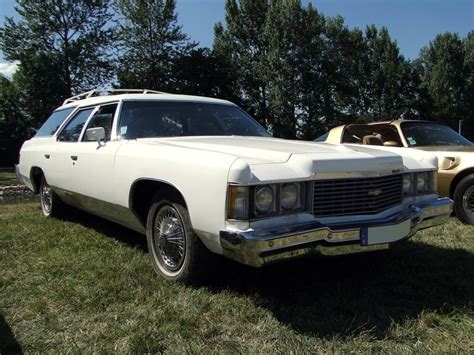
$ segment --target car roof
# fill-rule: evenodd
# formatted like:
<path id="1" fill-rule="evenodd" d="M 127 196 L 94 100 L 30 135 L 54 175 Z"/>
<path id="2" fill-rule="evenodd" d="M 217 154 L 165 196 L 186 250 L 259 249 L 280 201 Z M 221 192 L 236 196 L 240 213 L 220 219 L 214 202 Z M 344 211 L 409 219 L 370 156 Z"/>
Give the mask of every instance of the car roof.
<path id="1" fill-rule="evenodd" d="M 157 94 L 153 93 L 134 93 L 130 94 L 121 94 L 102 96 L 94 96 L 82 99 L 74 100 L 66 100 L 66 103 L 56 109 L 57 110 L 74 107 L 82 107 L 120 101 L 121 100 L 128 100 L 135 101 L 133 100 L 152 101 L 168 101 L 183 102 L 206 103 L 237 106 L 235 104 L 229 101 L 220 99 L 198 96 L 175 94 L 161 93 Z"/>

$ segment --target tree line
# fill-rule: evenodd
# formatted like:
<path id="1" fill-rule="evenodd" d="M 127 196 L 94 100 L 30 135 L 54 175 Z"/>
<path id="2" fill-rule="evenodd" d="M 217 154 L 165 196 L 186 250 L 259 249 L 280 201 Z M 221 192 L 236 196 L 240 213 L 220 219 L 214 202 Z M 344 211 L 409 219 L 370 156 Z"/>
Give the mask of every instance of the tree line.
<path id="1" fill-rule="evenodd" d="M 215 24 L 213 48 L 203 48 L 187 36 L 178 22 L 175 0 L 16 0 L 18 19 L 8 18 L 0 29 L 0 48 L 7 60 L 20 62 L 12 79 L 0 76 L 0 165 L 13 165 L 21 145 L 67 97 L 96 87 L 141 88 L 229 99 L 244 108 L 277 137 L 312 140 L 332 127 L 345 123 L 402 118 L 416 118 L 440 121 L 455 127 L 459 120 L 464 120 L 464 134 L 474 139 L 474 34 L 473 30 L 463 38 L 454 33 L 439 34 L 421 50 L 418 58 L 411 60 L 404 58 L 387 28 L 370 25 L 363 29 L 348 27 L 341 16 L 332 17 L 324 16 L 311 4 L 303 5 L 300 0 L 225 0 L 225 22 Z"/>

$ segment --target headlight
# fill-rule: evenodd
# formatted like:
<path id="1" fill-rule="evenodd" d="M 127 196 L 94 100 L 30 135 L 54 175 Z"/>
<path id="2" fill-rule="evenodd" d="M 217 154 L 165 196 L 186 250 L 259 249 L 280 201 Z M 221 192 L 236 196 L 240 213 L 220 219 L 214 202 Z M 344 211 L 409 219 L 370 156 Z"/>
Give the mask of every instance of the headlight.
<path id="1" fill-rule="evenodd" d="M 411 194 L 413 191 L 413 174 L 404 174 L 403 179 L 403 193 L 406 194 Z"/>
<path id="2" fill-rule="evenodd" d="M 261 213 L 268 213 L 274 211 L 274 192 L 271 187 L 267 186 L 262 186 L 256 188 L 255 195 L 255 202 L 256 212 Z"/>
<path id="3" fill-rule="evenodd" d="M 416 186 L 417 193 L 422 193 L 427 191 L 427 183 L 428 185 L 427 173 L 423 172 L 424 173 L 417 173 Z"/>
<path id="4" fill-rule="evenodd" d="M 228 219 L 244 220 L 248 218 L 248 188 L 243 186 L 229 186 L 228 199 Z"/>
<path id="5" fill-rule="evenodd" d="M 403 178 L 403 193 L 406 195 L 419 194 L 436 193 L 436 173 L 433 171 L 425 171 L 421 172 L 405 174 Z"/>
<path id="6" fill-rule="evenodd" d="M 288 183 L 282 185 L 281 192 L 281 205 L 284 210 L 298 209 L 300 206 L 300 185 L 296 183 Z"/>

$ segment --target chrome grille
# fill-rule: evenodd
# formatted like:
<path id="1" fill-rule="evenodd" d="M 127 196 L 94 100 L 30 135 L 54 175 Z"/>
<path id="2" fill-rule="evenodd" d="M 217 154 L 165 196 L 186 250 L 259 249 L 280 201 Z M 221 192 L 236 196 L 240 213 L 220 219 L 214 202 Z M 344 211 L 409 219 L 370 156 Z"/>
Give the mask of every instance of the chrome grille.
<path id="1" fill-rule="evenodd" d="M 369 178 L 357 178 L 325 180 L 319 180 L 314 182 L 314 203 L 313 212 L 315 216 L 323 216 L 327 217 L 332 216 L 375 214 L 401 203 L 403 194 L 403 174 Z"/>

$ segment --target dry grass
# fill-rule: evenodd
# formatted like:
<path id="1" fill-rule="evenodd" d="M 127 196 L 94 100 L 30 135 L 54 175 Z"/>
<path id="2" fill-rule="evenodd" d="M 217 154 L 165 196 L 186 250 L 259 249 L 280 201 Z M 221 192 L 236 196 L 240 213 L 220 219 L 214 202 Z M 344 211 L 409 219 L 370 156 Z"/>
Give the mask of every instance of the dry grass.
<path id="1" fill-rule="evenodd" d="M 67 220 L 43 219 L 36 203 L 11 205 L 0 205 L 0 353 L 17 352 L 237 352 L 386 352 L 395 353 L 418 352 L 454 352 L 469 353 L 474 351 L 474 227 L 463 226 L 454 218 L 445 226 L 419 233 L 413 240 L 387 253 L 333 258 L 311 258 L 259 269 L 252 269 L 225 260 L 202 286 L 190 288 L 164 282 L 156 277 L 148 260 L 144 237 L 90 215 L 79 213 Z"/>

